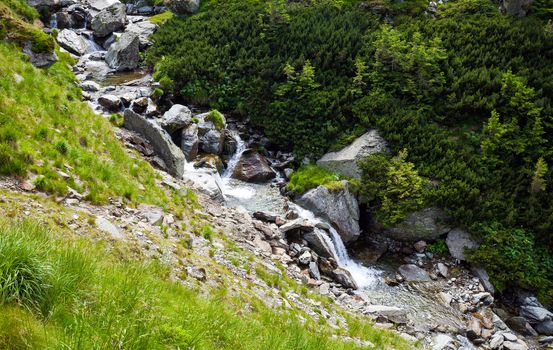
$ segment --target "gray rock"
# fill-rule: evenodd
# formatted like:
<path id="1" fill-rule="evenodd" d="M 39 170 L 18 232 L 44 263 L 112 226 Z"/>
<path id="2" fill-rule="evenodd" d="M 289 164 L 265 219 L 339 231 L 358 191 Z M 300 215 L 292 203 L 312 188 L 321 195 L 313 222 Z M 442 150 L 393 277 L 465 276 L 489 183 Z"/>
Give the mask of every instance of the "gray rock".
<path id="1" fill-rule="evenodd" d="M 503 336 L 506 341 L 516 342 L 518 339 L 519 338 L 515 335 L 511 333 L 504 333 Z"/>
<path id="2" fill-rule="evenodd" d="M 502 0 L 500 8 L 503 13 L 507 13 L 514 16 L 519 17 L 524 17 L 527 13 L 530 7 L 534 0 Z"/>
<path id="3" fill-rule="evenodd" d="M 467 232 L 458 228 L 455 228 L 449 232 L 446 239 L 446 243 L 449 251 L 452 257 L 462 261 L 466 260 L 465 249 L 475 249 L 479 247 L 478 243 L 474 241 L 471 237 L 470 233 Z"/>
<path id="4" fill-rule="evenodd" d="M 218 173 L 207 169 L 206 170 L 198 171 L 198 170 L 192 173 L 184 173 L 183 177 L 188 180 L 194 183 L 200 190 L 202 192 L 206 194 L 215 200 L 222 202 L 226 199 L 223 194 L 223 186 L 221 178 Z"/>
<path id="5" fill-rule="evenodd" d="M 551 320 L 547 320 L 542 322 L 535 327 L 535 330 L 541 335 L 553 336 L 553 321 Z"/>
<path id="6" fill-rule="evenodd" d="M 164 217 L 164 214 L 162 208 L 156 206 L 143 204 L 139 204 L 138 208 L 142 213 L 142 214 L 149 224 L 154 225 L 154 226 L 161 225 L 163 221 Z"/>
<path id="7" fill-rule="evenodd" d="M 357 164 L 358 161 L 372 154 L 387 151 L 387 146 L 385 141 L 376 130 L 371 130 L 361 136 L 348 146 L 337 152 L 332 152 L 325 154 L 322 158 L 317 161 L 317 165 L 339 174 L 352 177 L 357 179 L 361 179 L 361 170 Z"/>
<path id="8" fill-rule="evenodd" d="M 166 112 L 164 114 L 160 123 L 162 127 L 171 133 L 184 128 L 192 123 L 192 113 L 188 107 L 179 104 L 175 104 Z"/>
<path id="9" fill-rule="evenodd" d="M 98 103 L 103 107 L 110 111 L 116 111 L 120 109 L 121 107 L 121 102 L 120 98 L 114 95 L 110 94 L 106 94 L 98 98 Z"/>
<path id="10" fill-rule="evenodd" d="M 94 81 L 88 80 L 81 83 L 80 86 L 83 91 L 94 92 L 96 92 L 100 90 L 100 85 Z"/>
<path id="11" fill-rule="evenodd" d="M 506 322 L 509 328 L 518 333 L 527 336 L 533 336 L 537 335 L 537 333 L 528 322 L 524 317 L 519 316 L 515 316 L 507 319 Z"/>
<path id="12" fill-rule="evenodd" d="M 340 283 L 340 284 L 346 288 L 348 288 L 357 289 L 358 287 L 350 272 L 342 268 L 338 267 L 333 272 L 333 276 L 336 282 Z"/>
<path id="13" fill-rule="evenodd" d="M 176 146 L 171 139 L 168 133 L 158 125 L 150 121 L 129 109 L 126 109 L 124 113 L 124 125 L 127 129 L 135 131 L 144 136 L 151 144 L 154 148 L 155 152 L 162 158 L 166 165 L 168 172 L 175 176 L 182 177 L 184 171 L 185 157 L 181 149 Z"/>
<path id="14" fill-rule="evenodd" d="M 297 200 L 298 204 L 310 210 L 316 215 L 324 219 L 332 224 L 344 242 L 348 243 L 356 240 L 360 236 L 359 217 L 359 206 L 355 196 L 351 193 L 348 181 L 342 181 L 343 189 L 330 191 L 326 186 L 320 186 L 308 192 Z"/>
<path id="15" fill-rule="evenodd" d="M 526 318 L 530 323 L 535 324 L 540 323 L 544 321 L 551 320 L 553 319 L 553 313 L 542 307 L 534 306 L 522 306 L 520 309 L 520 316 Z"/>
<path id="16" fill-rule="evenodd" d="M 127 26 L 126 31 L 136 34 L 139 38 L 140 48 L 143 49 L 151 45 L 152 43 L 149 38 L 157 29 L 157 25 L 154 24 L 148 21 L 141 21 L 143 22 L 132 23 Z"/>
<path id="17" fill-rule="evenodd" d="M 314 230 L 314 226 L 308 221 L 302 218 L 298 218 L 298 219 L 293 220 L 284 224 L 284 225 L 280 226 L 279 229 L 283 234 L 285 234 L 292 231 L 300 230 L 304 231 L 309 232 Z"/>
<path id="18" fill-rule="evenodd" d="M 430 207 L 422 210 L 410 213 L 407 215 L 404 221 L 394 227 L 385 230 L 384 233 L 387 236 L 396 240 L 405 241 L 418 241 L 420 240 L 431 241 L 435 240 L 442 235 L 450 231 L 450 227 L 447 224 L 448 217 L 440 208 Z"/>
<path id="19" fill-rule="evenodd" d="M 328 258 L 330 257 L 335 258 L 331 247 L 324 238 L 325 232 L 319 228 L 315 228 L 312 232 L 308 232 L 303 235 L 303 239 L 308 243 L 310 248 L 320 256 Z"/>
<path id="20" fill-rule="evenodd" d="M 184 153 L 187 160 L 190 161 L 196 158 L 198 154 L 199 148 L 198 127 L 196 124 L 192 124 L 182 130 L 181 139 L 181 148 Z"/>
<path id="21" fill-rule="evenodd" d="M 211 129 L 206 133 L 199 137 L 200 148 L 203 152 L 218 155 L 222 154 L 224 143 L 224 135 L 220 131 L 215 129 Z"/>
<path id="22" fill-rule="evenodd" d="M 371 314 L 376 314 L 376 315 L 385 317 L 389 320 L 395 323 L 401 324 L 406 323 L 407 319 L 407 311 L 404 309 L 392 306 L 378 305 L 370 305 L 365 308 L 365 311 Z"/>
<path id="23" fill-rule="evenodd" d="M 442 277 L 447 278 L 448 276 L 448 270 L 447 266 L 446 266 L 442 263 L 438 263 L 437 266 L 437 268 L 439 272 Z"/>
<path id="24" fill-rule="evenodd" d="M 125 32 L 121 36 L 117 42 L 111 45 L 106 55 L 106 61 L 109 67 L 118 71 L 131 70 L 138 67 L 139 59 L 139 39 L 137 34 Z"/>
<path id="25" fill-rule="evenodd" d="M 171 9 L 174 13 L 179 15 L 195 13 L 199 9 L 200 5 L 200 0 L 166 0 L 165 5 Z"/>
<path id="26" fill-rule="evenodd" d="M 489 276 L 487 272 L 484 268 L 475 266 L 471 267 L 471 271 L 480 281 L 485 290 L 486 291 L 492 294 L 496 293 L 495 292 L 495 289 L 490 280 Z"/>
<path id="27" fill-rule="evenodd" d="M 523 342 L 520 340 L 519 340 L 515 342 L 508 341 L 504 341 L 503 346 L 504 349 L 509 350 L 528 350 L 528 346 Z"/>
<path id="28" fill-rule="evenodd" d="M 445 334 L 437 334 L 433 339 L 432 344 L 433 342 L 432 350 L 438 350 L 449 349 L 452 344 L 454 343 L 454 339 L 449 336 Z"/>
<path id="29" fill-rule="evenodd" d="M 406 264 L 400 266 L 398 270 L 400 274 L 404 277 L 406 281 L 411 282 L 427 282 L 431 281 L 429 274 L 424 270 L 417 266 L 413 264 Z"/>
<path id="30" fill-rule="evenodd" d="M 299 263 L 305 265 L 306 265 L 311 261 L 312 257 L 312 256 L 309 251 L 304 251 L 298 258 Z"/>
<path id="31" fill-rule="evenodd" d="M 126 9 L 124 4 L 117 2 L 103 9 L 92 19 L 91 23 L 91 27 L 96 37 L 105 37 L 120 29 L 124 27 L 126 20 Z"/>
<path id="32" fill-rule="evenodd" d="M 491 339 L 489 343 L 489 345 L 492 350 L 496 350 L 500 349 L 504 341 L 504 339 L 503 335 L 496 333 Z"/>
<path id="33" fill-rule="evenodd" d="M 58 59 L 57 55 L 53 52 L 34 52 L 32 49 L 32 43 L 27 41 L 24 45 L 23 51 L 30 59 L 32 65 L 38 68 L 46 68 L 50 66 L 55 63 Z"/>
<path id="34" fill-rule="evenodd" d="M 309 264 L 309 273 L 311 277 L 317 280 L 320 280 L 321 278 L 320 271 L 319 271 L 317 263 L 316 263 L 312 261 Z"/>
<path id="35" fill-rule="evenodd" d="M 106 218 L 99 216 L 97 216 L 95 220 L 96 227 L 100 230 L 104 232 L 109 234 L 112 238 L 120 240 L 125 238 L 125 236 L 121 233 L 117 227 L 108 220 Z"/>
<path id="36" fill-rule="evenodd" d="M 56 39 L 59 45 L 71 53 L 80 56 L 86 53 L 90 48 L 87 40 L 80 35 L 73 31 L 68 29 L 64 29 L 60 31 Z"/>
<path id="37" fill-rule="evenodd" d="M 248 182 L 265 182 L 276 177 L 276 173 L 272 170 L 267 161 L 266 158 L 256 151 L 252 149 L 247 149 L 242 154 L 234 169 L 233 177 Z"/>
<path id="38" fill-rule="evenodd" d="M 118 0 L 88 0 L 88 4 L 95 10 L 100 11 L 106 8 L 115 4 L 120 3 L 120 1 Z"/>

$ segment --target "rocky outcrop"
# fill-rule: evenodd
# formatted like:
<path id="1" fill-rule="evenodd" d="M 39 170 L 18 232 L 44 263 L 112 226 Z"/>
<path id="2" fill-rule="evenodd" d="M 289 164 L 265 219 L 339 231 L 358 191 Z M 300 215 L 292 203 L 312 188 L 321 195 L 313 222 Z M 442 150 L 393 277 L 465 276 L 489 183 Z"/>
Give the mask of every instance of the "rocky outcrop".
<path id="1" fill-rule="evenodd" d="M 331 247 L 328 243 L 324 238 L 325 233 L 322 229 L 316 228 L 313 231 L 305 233 L 303 236 L 303 238 L 308 244 L 310 248 L 320 256 L 327 258 L 335 258 Z"/>
<path id="2" fill-rule="evenodd" d="M 448 217 L 440 208 L 430 207 L 422 210 L 410 213 L 407 215 L 404 221 L 394 227 L 384 230 L 385 235 L 396 240 L 403 241 L 412 241 L 414 242 L 422 240 L 427 241 L 432 241 L 445 234 L 450 231 L 451 228 L 447 225 Z"/>
<path id="3" fill-rule="evenodd" d="M 24 46 L 23 51 L 30 59 L 32 65 L 39 68 L 46 68 L 50 66 L 55 63 L 58 59 L 57 55 L 53 52 L 34 52 L 32 48 L 32 42 L 26 42 Z"/>
<path id="4" fill-rule="evenodd" d="M 467 232 L 458 228 L 455 228 L 449 232 L 446 239 L 446 243 L 451 256 L 462 261 L 466 260 L 465 249 L 475 249 L 479 246 L 477 242 L 472 239 L 471 235 Z"/>
<path id="5" fill-rule="evenodd" d="M 501 0 L 501 12 L 509 14 L 518 17 L 525 17 L 530 7 L 534 0 Z"/>
<path id="6" fill-rule="evenodd" d="M 139 39 L 137 34 L 125 32 L 121 36 L 117 42 L 110 46 L 105 59 L 109 67 L 118 71 L 131 70 L 138 67 L 139 59 Z"/>
<path id="7" fill-rule="evenodd" d="M 265 157 L 260 154 L 257 151 L 250 149 L 243 152 L 234 170 L 233 177 L 248 182 L 264 182 L 273 179 L 276 175 L 269 165 Z"/>
<path id="8" fill-rule="evenodd" d="M 103 9 L 93 18 L 91 23 L 91 27 L 96 37 L 105 37 L 120 29 L 124 27 L 126 20 L 126 12 L 125 5 L 119 2 L 117 2 Z"/>
<path id="9" fill-rule="evenodd" d="M 187 126 L 192 123 L 192 114 L 189 108 L 185 106 L 179 104 L 175 104 L 166 112 L 164 114 L 160 122 L 161 126 L 165 129 L 170 133 L 174 133 L 174 132 Z"/>
<path id="10" fill-rule="evenodd" d="M 199 9 L 200 5 L 200 0 L 165 0 L 164 4 L 172 10 L 175 14 L 182 15 L 195 13 Z"/>
<path id="11" fill-rule="evenodd" d="M 127 26 L 126 31 L 135 34 L 139 37 L 140 49 L 143 49 L 151 45 L 152 43 L 149 38 L 157 29 L 157 25 L 154 24 L 148 21 L 141 21 L 143 22 L 132 23 Z"/>
<path id="12" fill-rule="evenodd" d="M 224 135 L 220 131 L 215 129 L 211 129 L 199 137 L 200 141 L 200 148 L 203 152 L 217 155 L 221 154 L 223 150 L 224 140 Z"/>
<path id="13" fill-rule="evenodd" d="M 89 49 L 89 45 L 86 39 L 85 39 L 80 35 L 71 30 L 67 29 L 63 29 L 58 35 L 56 39 L 59 45 L 71 53 L 80 56 L 86 53 Z"/>
<path id="14" fill-rule="evenodd" d="M 315 215 L 320 217 L 331 223 L 339 234 L 344 242 L 348 243 L 356 240 L 360 236 L 359 219 L 359 206 L 355 196 L 350 192 L 348 181 L 343 181 L 343 189 L 330 191 L 326 186 L 320 186 L 306 193 L 297 200 L 298 204 L 312 211 Z"/>
<path id="15" fill-rule="evenodd" d="M 361 171 L 357 164 L 358 161 L 372 154 L 387 151 L 387 145 L 385 141 L 376 130 L 370 130 L 370 131 L 361 136 L 348 146 L 337 152 L 332 152 L 325 154 L 322 158 L 317 161 L 317 165 L 339 174 L 352 177 L 357 179 L 361 179 Z"/>
<path id="16" fill-rule="evenodd" d="M 185 157 L 182 151 L 174 144 L 169 135 L 169 134 L 156 123 L 150 121 L 129 109 L 126 109 L 124 113 L 124 126 L 128 129 L 142 134 L 152 145 L 155 151 L 164 161 L 168 172 L 177 177 L 182 177 L 184 171 Z"/>

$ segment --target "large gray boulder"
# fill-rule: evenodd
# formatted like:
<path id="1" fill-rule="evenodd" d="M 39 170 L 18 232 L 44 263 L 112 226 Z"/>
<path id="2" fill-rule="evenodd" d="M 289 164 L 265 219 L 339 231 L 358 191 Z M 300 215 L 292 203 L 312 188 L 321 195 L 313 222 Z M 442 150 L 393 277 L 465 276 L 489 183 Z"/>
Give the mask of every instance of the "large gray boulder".
<path id="1" fill-rule="evenodd" d="M 172 133 L 179 130 L 184 128 L 192 123 L 192 113 L 188 107 L 179 104 L 175 104 L 166 112 L 164 114 L 161 121 L 161 126 L 169 132 Z"/>
<path id="2" fill-rule="evenodd" d="M 409 213 L 404 220 L 404 221 L 393 227 L 384 230 L 385 235 L 396 240 L 405 241 L 410 241 L 414 242 L 422 240 L 427 241 L 432 241 L 445 234 L 451 230 L 451 228 L 447 223 L 448 217 L 440 208 L 430 207 L 419 211 Z"/>
<path id="3" fill-rule="evenodd" d="M 103 9 L 93 18 L 91 23 L 91 27 L 96 37 L 105 37 L 120 29 L 124 27 L 126 20 L 126 8 L 124 4 L 117 2 Z"/>
<path id="4" fill-rule="evenodd" d="M 165 5 L 171 9 L 171 11 L 178 15 L 191 14 L 197 12 L 200 6 L 200 0 L 165 0 Z"/>
<path id="5" fill-rule="evenodd" d="M 141 21 L 143 22 L 132 23 L 127 26 L 126 31 L 128 32 L 135 33 L 139 37 L 140 47 L 142 49 L 146 48 L 146 47 L 151 45 L 152 43 L 149 38 L 157 29 L 157 25 L 154 24 L 148 21 Z"/>
<path id="6" fill-rule="evenodd" d="M 218 155 L 222 153 L 224 144 L 224 135 L 219 130 L 213 129 L 207 132 L 199 137 L 200 145 L 201 150 L 206 153 Z"/>
<path id="7" fill-rule="evenodd" d="M 198 127 L 196 124 L 192 124 L 182 130 L 181 139 L 181 148 L 184 153 L 187 160 L 190 161 L 196 158 L 197 154 L 198 156 L 199 146 Z"/>
<path id="8" fill-rule="evenodd" d="M 479 247 L 478 243 L 472 239 L 471 235 L 467 232 L 458 228 L 455 228 L 449 232 L 446 239 L 446 243 L 449 251 L 452 257 L 459 260 L 464 261 L 466 260 L 465 249 L 475 249 Z"/>
<path id="9" fill-rule="evenodd" d="M 359 206 L 355 196 L 351 193 L 348 181 L 342 181 L 343 187 L 340 189 L 330 191 L 326 186 L 320 186 L 311 190 L 302 196 L 297 201 L 298 204 L 312 211 L 315 215 L 320 217 L 331 223 L 341 237 L 344 242 L 348 243 L 356 240 L 360 236 L 359 217 Z"/>
<path id="10" fill-rule="evenodd" d="M 100 11 L 110 6 L 121 2 L 118 0 L 89 0 L 87 1 L 91 8 L 97 11 Z"/>
<path id="11" fill-rule="evenodd" d="M 387 145 L 385 141 L 376 130 L 371 130 L 366 133 L 355 140 L 353 143 L 339 151 L 325 154 L 322 158 L 317 161 L 317 165 L 336 173 L 343 175 L 352 177 L 357 179 L 361 179 L 361 170 L 357 164 L 358 161 L 372 154 L 387 151 Z"/>
<path id="12" fill-rule="evenodd" d="M 80 35 L 73 31 L 68 29 L 63 29 L 58 35 L 56 39 L 60 46 L 70 52 L 76 55 L 81 56 L 89 51 L 90 46 L 87 40 Z"/>
<path id="13" fill-rule="evenodd" d="M 171 174 L 178 177 L 182 177 L 184 172 L 185 157 L 181 149 L 174 144 L 169 134 L 156 123 L 148 120 L 130 109 L 126 109 L 124 113 L 124 124 L 125 128 L 136 132 L 144 136 L 152 145 L 157 155 L 161 157 L 165 163 L 168 171 Z"/>
<path id="14" fill-rule="evenodd" d="M 509 14 L 518 17 L 524 17 L 527 13 L 530 7 L 534 0 L 501 0 L 501 12 Z"/>
<path id="15" fill-rule="evenodd" d="M 109 67 L 118 71 L 131 70 L 137 68 L 139 61 L 139 39 L 137 34 L 125 32 L 121 36 L 117 42 L 110 46 L 105 59 Z"/>
<path id="16" fill-rule="evenodd" d="M 242 154 L 234 169 L 233 177 L 248 182 L 264 182 L 273 179 L 276 175 L 276 174 L 269 165 L 266 158 L 253 149 L 247 149 Z"/>

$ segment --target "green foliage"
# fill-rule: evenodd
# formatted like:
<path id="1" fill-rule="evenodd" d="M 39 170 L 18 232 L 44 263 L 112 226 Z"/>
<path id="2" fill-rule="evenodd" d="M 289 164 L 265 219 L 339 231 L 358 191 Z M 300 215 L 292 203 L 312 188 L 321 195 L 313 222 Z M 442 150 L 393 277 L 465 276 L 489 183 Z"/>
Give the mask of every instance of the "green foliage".
<path id="1" fill-rule="evenodd" d="M 445 255 L 449 254 L 449 250 L 447 246 L 446 241 L 443 239 L 439 239 L 434 242 L 431 243 L 426 246 L 426 251 L 429 252 L 436 254 Z"/>
<path id="2" fill-rule="evenodd" d="M 211 110 L 207 116 L 205 118 L 206 121 L 211 121 L 217 130 L 218 129 L 223 129 L 225 126 L 226 122 L 224 117 L 219 111 L 215 110 Z"/>
<path id="3" fill-rule="evenodd" d="M 293 191 L 298 194 L 302 194 L 321 185 L 329 186 L 335 189 L 342 189 L 343 185 L 340 182 L 343 178 L 336 174 L 315 165 L 307 165 L 300 168 L 291 175 L 289 183 L 287 185 L 287 190 Z"/>
<path id="4" fill-rule="evenodd" d="M 149 18 L 149 21 L 154 24 L 159 25 L 160 25 L 173 18 L 173 13 L 170 11 L 165 11 L 165 12 L 155 15 Z"/>
<path id="5" fill-rule="evenodd" d="M 19 0 L 10 0 L 0 3 L 0 39 L 17 42 L 22 47 L 26 42 L 30 42 L 32 51 L 37 53 L 48 52 L 54 52 L 55 44 L 53 37 L 45 33 L 40 28 L 33 26 L 32 21 L 38 18 L 38 14 L 35 9 L 29 6 L 25 1 Z"/>

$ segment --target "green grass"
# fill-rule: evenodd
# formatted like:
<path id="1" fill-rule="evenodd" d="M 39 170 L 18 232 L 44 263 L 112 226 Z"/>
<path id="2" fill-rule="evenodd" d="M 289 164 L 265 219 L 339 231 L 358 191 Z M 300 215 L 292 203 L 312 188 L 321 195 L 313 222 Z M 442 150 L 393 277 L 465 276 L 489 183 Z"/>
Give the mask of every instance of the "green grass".
<path id="1" fill-rule="evenodd" d="M 243 298 L 230 295 L 224 287 L 214 290 L 206 297 L 201 297 L 197 290 L 190 289 L 169 280 L 169 267 L 153 262 L 128 260 L 123 263 L 108 247 L 95 245 L 88 241 L 61 237 L 61 232 L 53 232 L 35 222 L 25 221 L 9 221 L 2 219 L 0 223 L 0 314 L 0 349 L 48 349 L 57 348 L 80 349 L 286 349 L 360 349 L 353 344 L 331 339 L 332 331 L 325 326 L 308 323 L 302 324 L 294 311 L 278 311 L 271 309 L 250 295 L 247 304 Z M 391 333 L 374 329 L 365 322 L 352 318 L 351 334 L 379 345 L 379 349 L 408 349 L 409 345 Z"/>
<path id="2" fill-rule="evenodd" d="M 334 191 L 340 190 L 344 188 L 344 184 L 339 181 L 344 179 L 344 178 L 323 168 L 313 165 L 308 165 L 302 167 L 293 173 L 287 186 L 287 190 L 292 190 L 298 194 L 302 194 L 321 185 L 326 186 L 329 190 Z"/>
<path id="3" fill-rule="evenodd" d="M 22 0 L 7 0 L 0 3 L 0 40 L 5 39 L 19 43 L 21 45 L 29 40 L 32 44 L 31 50 L 35 52 L 53 52 L 55 47 L 54 38 L 45 33 L 39 28 L 33 25 L 32 21 L 38 18 L 38 14 L 36 10 L 28 5 Z"/>
<path id="4" fill-rule="evenodd" d="M 165 11 L 165 12 L 153 16 L 149 19 L 151 23 L 158 25 L 161 25 L 170 19 L 173 18 L 174 14 L 170 11 Z"/>
<path id="5" fill-rule="evenodd" d="M 218 129 L 223 129 L 225 126 L 225 120 L 223 116 L 219 111 L 215 110 L 211 110 L 207 116 L 205 118 L 206 121 L 211 121 L 217 130 Z"/>

